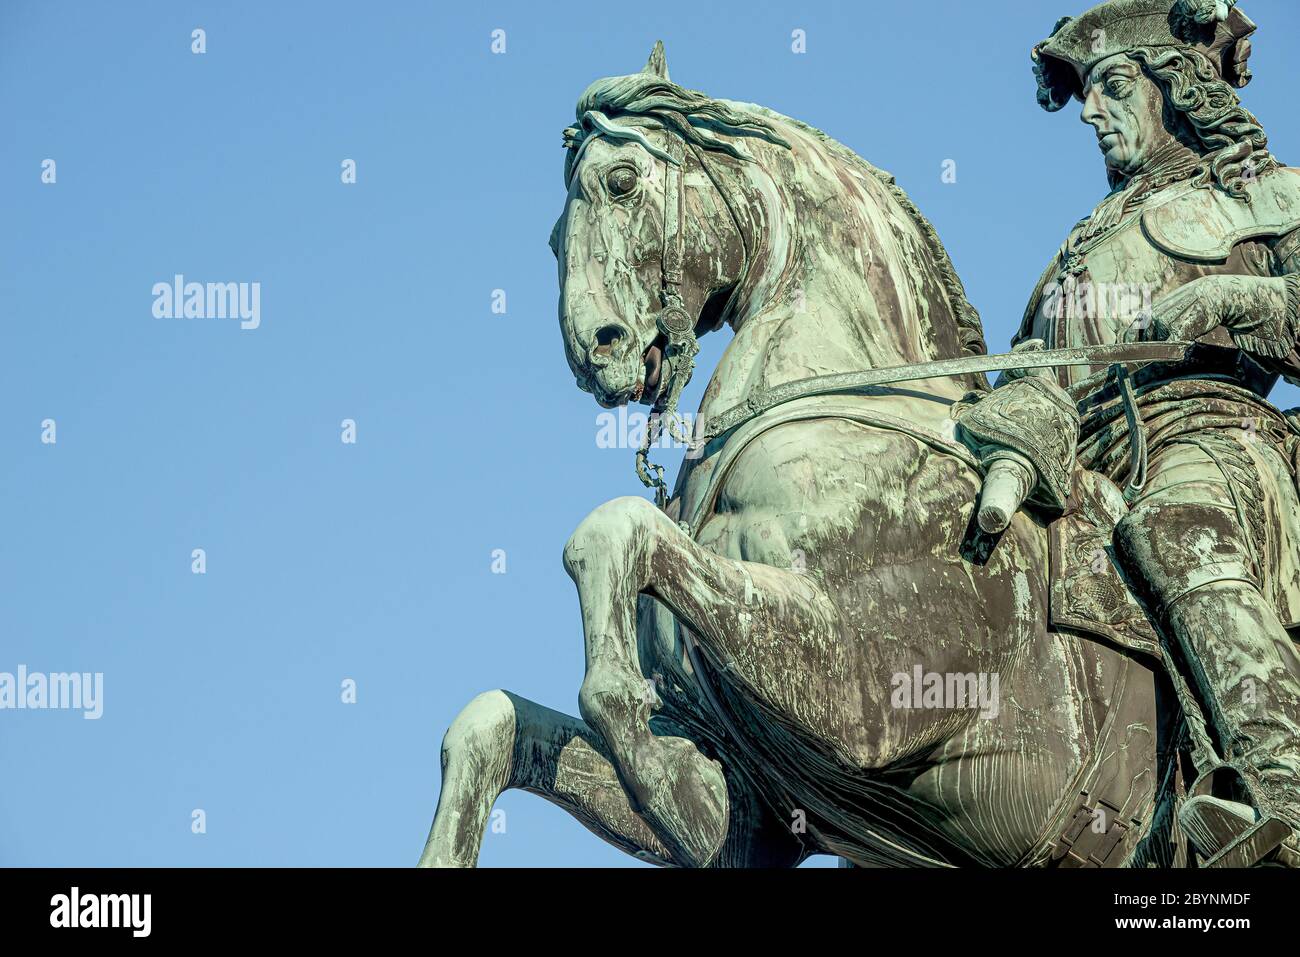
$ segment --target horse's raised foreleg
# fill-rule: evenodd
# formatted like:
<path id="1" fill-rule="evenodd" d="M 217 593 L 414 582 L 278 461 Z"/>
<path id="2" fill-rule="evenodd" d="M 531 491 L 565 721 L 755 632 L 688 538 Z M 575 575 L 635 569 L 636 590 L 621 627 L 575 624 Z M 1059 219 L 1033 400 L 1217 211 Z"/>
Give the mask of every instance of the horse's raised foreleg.
<path id="1" fill-rule="evenodd" d="M 728 795 L 722 771 L 688 739 L 653 735 L 647 725 L 653 703 L 638 665 L 634 613 L 639 593 L 658 598 L 738 680 L 754 688 L 762 699 L 784 709 L 798 709 L 798 702 L 814 691 L 804 679 L 817 670 L 794 666 L 782 657 L 799 643 L 814 643 L 823 658 L 836 647 L 835 611 L 809 578 L 767 565 L 729 560 L 696 544 L 670 519 L 643 498 L 623 498 L 606 503 L 584 520 L 565 548 L 565 565 L 578 587 L 586 641 L 587 670 L 579 698 L 581 712 L 609 746 L 613 762 L 633 804 L 677 857 L 699 867 L 714 860 L 727 831 Z"/>
<path id="2" fill-rule="evenodd" d="M 614 770 L 603 742 L 584 722 L 507 692 L 493 691 L 477 696 L 456 718 L 444 738 L 442 749 L 442 784 L 436 813 L 419 866 L 472 867 L 476 864 L 484 832 L 496 799 L 506 790 L 516 788 L 533 792 L 565 809 L 592 832 L 625 852 L 654 862 L 673 863 L 670 853 L 632 808 Z"/>

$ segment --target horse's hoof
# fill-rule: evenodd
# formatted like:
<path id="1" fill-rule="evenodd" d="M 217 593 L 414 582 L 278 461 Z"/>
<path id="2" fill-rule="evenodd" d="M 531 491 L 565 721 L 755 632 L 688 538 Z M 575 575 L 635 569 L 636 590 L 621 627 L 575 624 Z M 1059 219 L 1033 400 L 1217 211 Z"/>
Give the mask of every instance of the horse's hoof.
<path id="1" fill-rule="evenodd" d="M 643 793 L 641 812 L 656 825 L 656 830 L 673 847 L 675 862 L 684 867 L 705 867 L 715 859 L 726 838 L 729 814 L 726 782 L 720 764 L 701 755 L 693 743 L 682 739 L 659 738 L 659 742 L 673 752 L 663 766 L 664 774 L 656 784 Z"/>

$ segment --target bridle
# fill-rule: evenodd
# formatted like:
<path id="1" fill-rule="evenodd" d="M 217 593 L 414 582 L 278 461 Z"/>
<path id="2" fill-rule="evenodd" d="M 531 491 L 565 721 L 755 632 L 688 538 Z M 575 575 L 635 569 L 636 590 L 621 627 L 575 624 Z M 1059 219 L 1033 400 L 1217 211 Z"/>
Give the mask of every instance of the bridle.
<path id="1" fill-rule="evenodd" d="M 663 467 L 649 463 L 648 452 L 666 427 L 673 439 L 688 446 L 692 441 L 677 410 L 682 392 L 691 379 L 699 346 L 695 330 L 697 319 L 685 307 L 680 290 L 683 279 L 684 245 L 683 217 L 685 212 L 684 156 L 688 146 L 725 205 L 741 240 L 744 261 L 720 316 L 726 317 L 745 282 L 751 259 L 746 235 L 734 204 L 708 166 L 699 148 L 665 125 L 661 127 L 667 136 L 667 149 L 660 149 L 637 128 L 612 123 L 608 117 L 596 110 L 588 110 L 576 126 L 565 130 L 565 144 L 574 150 L 566 166 L 566 184 L 571 181 L 589 144 L 599 136 L 635 142 L 665 163 L 663 216 L 662 221 L 660 310 L 654 316 L 656 328 L 665 341 L 659 390 L 642 445 L 636 455 L 636 472 L 644 485 L 655 490 L 656 502 L 662 507 L 667 504 L 668 490 Z"/>
<path id="2" fill-rule="evenodd" d="M 637 143 L 665 164 L 663 216 L 662 220 L 660 309 L 654 316 L 656 329 L 665 342 L 662 360 L 659 393 L 651 413 L 651 420 L 636 458 L 636 470 L 643 484 L 656 490 L 656 501 L 661 506 L 666 505 L 668 492 L 663 467 L 651 464 L 648 459 L 649 448 L 659 437 L 666 422 L 671 435 L 679 442 L 689 443 L 689 436 L 684 433 L 677 408 L 683 390 L 693 375 L 695 358 L 699 350 L 695 329 L 696 319 L 686 310 L 680 292 L 683 277 L 684 241 L 682 223 L 685 207 L 685 184 L 683 178 L 685 140 L 667 129 L 667 150 L 657 147 L 638 128 L 614 124 L 601 111 L 588 110 L 576 126 L 565 130 L 565 143 L 574 150 L 566 166 L 566 186 L 574 176 L 590 143 L 600 136 Z M 716 187 L 716 182 L 699 156 L 702 167 Z"/>
<path id="3" fill-rule="evenodd" d="M 677 411 L 681 393 L 692 377 L 699 348 L 695 318 L 685 308 L 679 291 L 683 276 L 684 242 L 682 220 L 685 210 L 685 185 L 683 175 L 685 140 L 667 130 L 668 136 L 664 198 L 661 282 L 660 296 L 662 307 L 655 317 L 656 327 L 666 340 L 659 393 L 651 413 L 651 420 L 636 458 L 636 470 L 642 484 L 655 490 L 656 504 L 662 508 L 667 505 L 669 489 L 664 479 L 664 467 L 649 462 L 648 452 L 666 427 L 674 440 L 689 445 L 692 440 Z M 692 145 L 692 150 L 703 171 L 721 197 L 737 230 L 744 251 L 743 262 L 729 299 L 721 313 L 725 316 L 743 285 L 750 259 L 744 232 L 731 200 L 712 173 L 699 150 Z"/>
<path id="4" fill-rule="evenodd" d="M 684 152 L 682 141 L 670 132 L 667 154 L 664 192 L 660 299 L 662 307 L 655 317 L 656 327 L 665 340 L 659 395 L 656 399 L 642 444 L 636 455 L 636 472 L 644 485 L 655 489 L 656 501 L 660 508 L 667 504 L 668 490 L 663 466 L 650 463 L 648 457 L 649 449 L 659 437 L 666 422 L 671 436 L 678 441 L 689 442 L 689 435 L 684 434 L 677 407 L 682 391 L 693 375 L 695 358 L 699 350 L 694 319 L 685 308 L 680 294 L 684 254 L 683 220 L 685 186 L 682 171 Z"/>

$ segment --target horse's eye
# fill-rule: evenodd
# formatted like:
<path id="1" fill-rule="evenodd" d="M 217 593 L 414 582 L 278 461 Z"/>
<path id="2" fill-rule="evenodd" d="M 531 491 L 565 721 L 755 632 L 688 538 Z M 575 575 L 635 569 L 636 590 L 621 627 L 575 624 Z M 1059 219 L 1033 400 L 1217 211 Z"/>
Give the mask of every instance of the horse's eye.
<path id="1" fill-rule="evenodd" d="M 617 197 L 625 196 L 633 191 L 638 181 L 637 171 L 628 165 L 620 165 L 611 170 L 606 177 L 606 185 L 611 195 Z"/>

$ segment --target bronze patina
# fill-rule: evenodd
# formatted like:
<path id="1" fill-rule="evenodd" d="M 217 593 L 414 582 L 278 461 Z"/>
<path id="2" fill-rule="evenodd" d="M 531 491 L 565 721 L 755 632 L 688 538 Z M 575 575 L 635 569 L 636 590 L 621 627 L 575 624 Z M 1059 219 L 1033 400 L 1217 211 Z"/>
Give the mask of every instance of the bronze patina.
<path id="1" fill-rule="evenodd" d="M 1034 53 L 1042 105 L 1055 111 L 1072 97 L 1082 103 L 1082 119 L 1095 130 L 1113 188 L 1095 212 L 1072 230 L 1029 307 L 1019 335 L 1059 346 L 1173 338 L 1209 343 L 1179 364 L 1143 368 L 1133 383 L 1133 401 L 1119 403 L 1106 387 L 1076 389 L 1081 418 L 1078 465 L 1118 479 L 1138 471 L 1114 544 L 1154 623 L 1188 670 L 1214 736 L 1178 820 L 1205 858 L 1247 865 L 1267 856 L 1300 824 L 1300 663 L 1292 637 L 1300 620 L 1300 577 L 1294 421 L 1266 400 L 1279 375 L 1300 377 L 1300 356 L 1295 349 L 1300 311 L 1300 172 L 1283 166 L 1268 152 L 1265 131 L 1234 92 L 1252 79 L 1247 64 L 1254 25 L 1234 3 L 1112 0 L 1062 24 Z M 1156 306 L 1132 326 L 1064 290 L 1132 283 L 1150 291 Z M 1145 434 L 1144 461 L 1136 462 L 1124 438 L 1137 420 Z M 1081 371 L 1061 369 L 1059 385 L 1077 384 Z"/>
<path id="2" fill-rule="evenodd" d="M 1300 176 L 1272 158 L 1261 126 L 1240 104 L 1253 24 L 1228 1 L 1113 0 L 1060 24 L 1033 52 L 1041 104 L 1053 111 L 1078 98 L 1103 152 L 1112 190 L 1058 251 L 1033 296 L 1010 356 L 987 356 L 981 322 L 933 228 L 891 178 L 815 128 L 762 107 L 710 97 L 672 82 L 659 44 L 642 72 L 598 80 L 583 93 L 565 138 L 567 203 L 551 237 L 560 268 L 560 327 L 576 383 L 606 408 L 640 400 L 671 426 L 703 335 L 729 324 L 734 334 L 704 393 L 693 448 L 670 491 L 643 448 L 637 469 L 661 499 L 615 498 L 585 518 L 563 551 L 579 594 L 587 657 L 577 718 L 501 690 L 481 694 L 460 713 L 442 742 L 443 785 L 421 865 L 473 866 L 494 800 L 511 787 L 541 794 L 628 854 L 673 866 L 794 866 L 811 854 L 832 853 L 860 866 L 1146 866 L 1296 864 L 1300 755 L 1300 663 L 1292 637 L 1300 620 L 1300 427 L 1266 400 L 1279 374 L 1300 377 Z"/>

